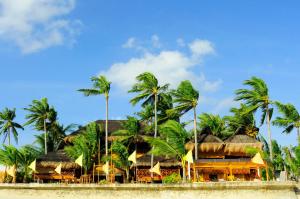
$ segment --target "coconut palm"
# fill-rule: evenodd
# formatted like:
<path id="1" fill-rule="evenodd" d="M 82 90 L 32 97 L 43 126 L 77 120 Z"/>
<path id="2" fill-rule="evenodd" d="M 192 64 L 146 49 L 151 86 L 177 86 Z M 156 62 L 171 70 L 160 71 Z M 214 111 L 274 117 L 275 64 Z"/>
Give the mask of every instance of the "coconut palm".
<path id="1" fill-rule="evenodd" d="M 11 145 L 3 145 L 3 149 L 0 149 L 0 164 L 3 165 L 10 167 L 16 166 L 15 167 L 15 171 L 13 175 L 13 179 L 12 182 L 15 183 L 16 181 L 16 171 L 19 165 L 20 155 L 18 149 Z"/>
<path id="2" fill-rule="evenodd" d="M 195 159 L 198 159 L 197 140 L 197 119 L 196 108 L 198 104 L 199 95 L 199 91 L 195 90 L 194 88 L 189 80 L 186 80 L 181 82 L 176 90 L 172 90 L 171 93 L 173 97 L 173 102 L 177 103 L 177 106 L 172 109 L 181 114 L 179 115 L 182 115 L 191 110 L 193 110 L 194 120 L 194 127 L 193 132 L 194 130 L 195 155 Z"/>
<path id="3" fill-rule="evenodd" d="M 256 112 L 260 108 L 262 112 L 261 125 L 266 121 L 268 131 L 269 143 L 270 146 L 272 145 L 272 138 L 270 126 L 270 122 L 273 112 L 273 108 L 269 107 L 274 103 L 270 100 L 268 88 L 265 82 L 261 79 L 257 77 L 253 77 L 249 80 L 245 80 L 243 84 L 247 86 L 250 86 L 250 89 L 239 89 L 235 92 L 237 96 L 236 96 L 235 100 L 241 101 L 239 100 L 241 100 L 245 102 L 245 103 L 248 107 L 246 112 L 244 113 L 251 112 Z M 272 147 L 270 147 L 270 160 L 273 161 L 273 154 Z"/>
<path id="4" fill-rule="evenodd" d="M 160 86 L 157 79 L 153 74 L 149 72 L 146 72 L 141 74 L 136 77 L 137 83 L 133 85 L 132 89 L 127 92 L 132 93 L 138 93 L 138 95 L 130 100 L 131 104 L 134 105 L 143 100 L 142 106 L 146 106 L 148 104 L 153 104 L 154 108 L 154 138 L 158 137 L 157 136 L 157 111 L 158 97 L 159 95 L 167 90 L 169 85 L 167 84 Z M 153 167 L 153 153 L 151 156 L 151 167 Z M 153 177 L 153 175 L 150 176 Z"/>
<path id="5" fill-rule="evenodd" d="M 222 139 L 223 139 L 230 136 L 230 132 L 227 131 L 224 119 L 217 115 L 205 113 L 204 113 L 200 115 L 199 114 L 198 118 L 200 122 L 199 122 L 198 126 L 201 132 L 204 133 L 210 133 L 215 136 L 219 137 Z"/>
<path id="6" fill-rule="evenodd" d="M 28 168 L 31 163 L 40 155 L 42 154 L 42 151 L 39 150 L 31 145 L 26 145 L 22 147 L 18 150 L 19 152 L 19 160 L 18 160 L 20 172 L 21 170 L 24 175 L 23 180 L 23 182 L 27 182 L 28 180 L 29 168 Z"/>
<path id="7" fill-rule="evenodd" d="M 140 135 L 141 127 L 139 120 L 136 118 L 131 116 L 127 116 L 127 120 L 123 122 L 122 127 L 122 129 L 112 133 L 114 134 L 112 135 L 117 136 L 117 141 L 124 143 L 125 141 L 128 147 L 132 146 L 133 143 L 135 147 L 135 151 L 137 148 L 137 142 L 143 139 L 144 138 Z"/>
<path id="8" fill-rule="evenodd" d="M 160 131 L 161 137 L 159 138 L 146 138 L 147 141 L 153 146 L 152 153 L 156 155 L 160 155 L 177 158 L 181 163 L 183 171 L 183 181 L 185 181 L 185 161 L 184 156 L 186 155 L 185 144 L 187 142 L 189 135 L 189 133 L 185 130 L 181 124 L 173 120 L 170 120 L 160 126 Z"/>
<path id="9" fill-rule="evenodd" d="M 97 146 L 98 128 L 96 122 L 91 122 L 93 123 L 88 124 L 85 130 L 79 135 L 75 138 L 72 144 L 74 145 L 70 146 L 66 146 L 64 149 L 69 157 L 75 160 L 77 158 L 82 154 L 83 154 L 83 166 L 85 174 L 86 174 L 88 170 L 92 167 L 94 159 L 95 159 L 95 154 L 97 154 Z"/>
<path id="10" fill-rule="evenodd" d="M 272 123 L 273 125 L 281 127 L 284 127 L 283 133 L 289 133 L 294 129 L 296 128 L 297 131 L 298 141 L 300 141 L 300 115 L 298 111 L 295 106 L 289 103 L 287 104 L 283 104 L 279 102 L 275 102 L 275 104 L 278 109 L 279 113 L 283 114 L 282 115 L 282 117 L 276 117 L 274 121 Z"/>
<path id="11" fill-rule="evenodd" d="M 228 129 L 229 131 L 238 133 L 241 132 L 246 134 L 252 137 L 256 138 L 258 134 L 259 129 L 256 126 L 255 118 L 253 112 L 247 112 L 247 106 L 243 104 L 241 104 L 239 108 L 232 108 L 231 107 L 230 112 L 234 114 L 231 116 L 225 116 L 224 119 L 228 127 Z"/>
<path id="12" fill-rule="evenodd" d="M 89 89 L 79 89 L 78 91 L 83 93 L 86 96 L 91 96 L 104 95 L 106 103 L 106 113 L 105 132 L 105 155 L 108 156 L 108 111 L 109 105 L 108 107 L 109 99 L 109 94 L 111 86 L 111 82 L 110 82 L 105 78 L 107 77 L 100 75 L 102 76 L 96 77 L 92 77 L 91 80 L 93 83 L 93 87 Z M 106 177 L 108 180 L 108 175 Z M 98 147 L 100 147 L 99 145 Z"/>
<path id="13" fill-rule="evenodd" d="M 12 134 L 14 138 L 16 143 L 18 142 L 18 134 L 17 129 L 21 129 L 24 130 L 22 126 L 16 122 L 14 120 L 16 116 L 16 109 L 10 109 L 6 108 L 1 112 L 0 113 L 0 135 L 3 135 L 4 137 L 3 142 L 7 141 L 6 140 L 7 137 L 8 139 L 8 145 L 12 144 L 11 143 L 11 134 Z"/>
<path id="14" fill-rule="evenodd" d="M 33 100 L 31 105 L 27 108 L 24 109 L 30 113 L 26 115 L 26 119 L 29 120 L 24 124 L 27 125 L 33 125 L 36 130 L 40 131 L 44 130 L 44 140 L 45 144 L 44 145 L 45 149 L 44 151 L 46 155 L 47 153 L 47 131 L 49 126 L 49 129 L 51 125 L 56 121 L 57 117 L 57 113 L 54 108 L 54 107 L 49 105 L 48 102 L 47 98 L 43 98 L 39 101 L 40 100 Z"/>

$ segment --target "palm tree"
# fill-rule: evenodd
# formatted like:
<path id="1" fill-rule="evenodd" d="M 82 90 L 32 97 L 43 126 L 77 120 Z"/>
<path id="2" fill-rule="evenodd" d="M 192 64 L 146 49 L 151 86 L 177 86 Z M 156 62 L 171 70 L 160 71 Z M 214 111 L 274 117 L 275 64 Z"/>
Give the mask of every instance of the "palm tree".
<path id="1" fill-rule="evenodd" d="M 186 154 L 185 145 L 188 139 L 189 135 L 189 133 L 185 130 L 181 124 L 173 120 L 170 120 L 160 126 L 160 131 L 161 137 L 159 138 L 146 138 L 147 141 L 153 146 L 152 153 L 156 155 L 160 155 L 177 158 L 177 159 L 181 161 L 181 163 L 183 171 L 183 180 L 185 183 L 185 161 L 184 157 Z"/>
<path id="2" fill-rule="evenodd" d="M 28 168 L 31 163 L 40 155 L 42 154 L 42 151 L 40 151 L 36 148 L 31 145 L 26 145 L 22 147 L 18 150 L 19 152 L 19 167 L 22 172 L 23 174 L 24 172 L 23 182 L 27 182 L 28 180 L 29 169 Z"/>
<path id="3" fill-rule="evenodd" d="M 44 144 L 45 150 L 45 154 L 47 154 L 47 132 L 48 128 L 46 127 L 49 127 L 56 121 L 57 117 L 57 113 L 54 108 L 55 107 L 49 105 L 48 102 L 47 98 L 43 98 L 39 101 L 40 100 L 33 100 L 31 105 L 27 108 L 24 109 L 29 112 L 29 114 L 25 116 L 28 121 L 24 124 L 27 125 L 33 124 L 35 129 L 39 131 L 44 131 L 44 138 L 45 146 Z"/>
<path id="4" fill-rule="evenodd" d="M 198 103 L 199 95 L 199 91 L 193 88 L 192 83 L 188 80 L 186 80 L 181 82 L 176 90 L 172 90 L 173 102 L 177 103 L 177 106 L 172 109 L 178 112 L 182 115 L 189 111 L 193 108 L 194 120 L 194 130 L 193 128 L 194 133 L 195 151 L 195 159 L 198 159 L 198 155 L 197 144 L 198 144 L 197 139 L 197 121 L 196 108 Z"/>
<path id="5" fill-rule="evenodd" d="M 1 127 L 0 131 L 0 135 L 2 134 L 4 137 L 3 143 L 4 142 L 6 141 L 6 138 L 8 138 L 8 145 L 12 144 L 11 143 L 11 139 L 10 138 L 12 133 L 14 137 L 16 144 L 18 141 L 18 134 L 17 129 L 21 129 L 24 130 L 24 128 L 19 124 L 14 121 L 14 120 L 16 116 L 16 112 L 15 114 L 16 109 L 10 109 L 6 108 L 1 112 L 0 113 L 0 125 Z"/>
<path id="6" fill-rule="evenodd" d="M 246 113 L 249 112 L 256 112 L 260 108 L 262 112 L 261 125 L 266 121 L 267 125 L 269 140 L 269 146 L 273 145 L 272 144 L 272 139 L 270 125 L 270 121 L 272 116 L 273 110 L 274 109 L 269 107 L 274 102 L 270 101 L 268 88 L 265 82 L 261 79 L 256 77 L 253 77 L 249 80 L 245 80 L 243 84 L 252 88 L 248 89 L 239 89 L 235 92 L 237 96 L 234 100 L 239 100 L 237 101 L 243 100 L 248 107 Z M 270 148 L 270 160 L 273 161 L 273 152 L 272 147 L 268 147 Z"/>
<path id="7" fill-rule="evenodd" d="M 143 138 L 140 134 L 141 126 L 139 120 L 136 118 L 131 116 L 127 116 L 127 120 L 123 122 L 122 127 L 124 128 L 120 130 L 118 130 L 115 132 L 113 132 L 113 135 L 117 136 L 117 140 L 120 142 L 126 142 L 129 149 L 134 143 L 135 147 L 135 151 L 137 149 L 137 145 L 138 141 L 142 140 Z"/>
<path id="8" fill-rule="evenodd" d="M 80 135 L 75 138 L 72 144 L 74 145 L 70 146 L 66 146 L 64 149 L 69 157 L 75 160 L 77 158 L 82 154 L 83 154 L 83 166 L 85 174 L 86 174 L 88 170 L 92 167 L 95 156 L 97 153 L 97 148 L 98 142 L 97 144 L 98 131 L 97 123 L 93 122 L 89 124 L 88 124 L 85 130 Z"/>
<path id="9" fill-rule="evenodd" d="M 272 123 L 273 125 L 281 127 L 284 127 L 283 133 L 290 133 L 296 127 L 298 140 L 300 143 L 300 115 L 295 106 L 289 103 L 287 104 L 282 104 L 279 102 L 275 102 L 276 107 L 277 106 L 279 113 L 283 114 L 282 115 L 282 117 L 276 117 L 275 119 Z"/>
<path id="10" fill-rule="evenodd" d="M 106 113 L 105 132 L 105 155 L 108 156 L 108 110 L 109 94 L 111 86 L 111 82 L 110 82 L 105 78 L 107 77 L 100 75 L 102 76 L 96 77 L 92 77 L 91 80 L 93 83 L 93 87 L 90 89 L 79 89 L 78 91 L 83 93 L 86 96 L 91 96 L 104 95 L 106 103 Z M 108 175 L 106 177 L 108 180 Z M 99 145 L 98 147 L 100 147 Z"/>
<path id="11" fill-rule="evenodd" d="M 210 133 L 215 136 L 220 137 L 218 138 L 224 139 L 229 136 L 231 132 L 229 132 L 227 131 L 224 119 L 219 116 L 220 115 L 216 115 L 205 113 L 204 113 L 200 115 L 199 114 L 198 118 L 200 122 L 198 126 L 201 132 L 204 133 Z"/>
<path id="12" fill-rule="evenodd" d="M 11 145 L 3 145 L 3 149 L 0 149 L 0 164 L 3 165 L 11 167 L 11 166 L 15 166 L 15 171 L 13 175 L 13 178 L 12 182 L 15 183 L 16 181 L 16 171 L 18 167 L 20 158 L 20 154 L 18 150 L 18 149 Z"/>
<path id="13" fill-rule="evenodd" d="M 245 134 L 255 138 L 257 137 L 259 129 L 256 127 L 256 123 L 255 118 L 253 112 L 248 112 L 247 114 L 247 106 L 243 104 L 241 104 L 239 108 L 232 108 L 231 107 L 230 112 L 234 114 L 231 116 L 225 116 L 224 119 L 228 127 L 228 130 L 232 132 L 237 132 L 235 133 L 241 132 L 245 133 Z"/>
<path id="14" fill-rule="evenodd" d="M 137 83 L 133 85 L 132 89 L 127 92 L 132 93 L 138 93 L 138 95 L 130 100 L 131 104 L 134 105 L 143 100 L 145 100 L 142 104 L 142 106 L 146 106 L 148 104 L 154 104 L 154 138 L 158 137 L 157 136 L 157 113 L 158 95 L 163 92 L 167 90 L 169 85 L 167 84 L 160 86 L 157 79 L 153 74 L 149 72 L 146 72 L 141 74 L 136 77 Z M 153 167 L 153 153 L 151 156 L 151 167 Z M 151 177 L 153 177 L 152 174 Z"/>

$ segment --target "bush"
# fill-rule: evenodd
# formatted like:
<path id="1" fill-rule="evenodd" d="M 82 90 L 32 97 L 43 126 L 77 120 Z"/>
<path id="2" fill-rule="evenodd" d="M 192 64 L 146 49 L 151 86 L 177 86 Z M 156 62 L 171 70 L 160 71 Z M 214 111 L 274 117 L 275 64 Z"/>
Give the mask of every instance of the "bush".
<path id="1" fill-rule="evenodd" d="M 172 184 L 181 182 L 181 176 L 177 173 L 173 173 L 163 178 L 162 182 L 165 184 Z"/>

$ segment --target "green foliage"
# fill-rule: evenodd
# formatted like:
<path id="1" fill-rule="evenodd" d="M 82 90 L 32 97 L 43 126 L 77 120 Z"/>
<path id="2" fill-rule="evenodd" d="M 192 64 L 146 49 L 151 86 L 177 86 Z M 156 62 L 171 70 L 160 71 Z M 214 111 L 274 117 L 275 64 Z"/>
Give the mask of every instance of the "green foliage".
<path id="1" fill-rule="evenodd" d="M 199 91 L 198 91 L 195 89 L 194 88 L 189 80 L 186 80 L 181 82 L 176 90 L 172 90 L 171 93 L 173 97 L 173 102 L 177 104 L 178 105 L 174 108 L 173 109 L 181 115 L 185 114 L 187 112 L 193 108 L 194 108 L 197 106 L 199 97 Z"/>
<path id="2" fill-rule="evenodd" d="M 6 108 L 1 112 L 0 113 L 0 135 L 3 135 L 4 139 L 3 140 L 3 144 L 6 140 L 7 137 L 8 139 L 8 143 L 10 146 L 10 137 L 12 133 L 16 143 L 18 142 L 18 134 L 17 129 L 21 129 L 24 130 L 22 126 L 14 121 L 14 120 L 16 116 L 16 109 L 10 109 Z"/>
<path id="3" fill-rule="evenodd" d="M 239 108 L 232 108 L 231 107 L 230 112 L 234 114 L 231 116 L 225 116 L 224 119 L 227 125 L 228 129 L 228 131 L 232 132 L 243 133 L 255 138 L 256 137 L 258 133 L 258 129 L 255 124 L 255 118 L 253 112 L 247 112 L 248 107 L 246 105 L 242 104 L 241 104 Z"/>
<path id="4" fill-rule="evenodd" d="M 146 72 L 141 74 L 136 77 L 137 83 L 133 85 L 132 89 L 127 92 L 132 93 L 138 93 L 138 95 L 130 100 L 130 103 L 134 105 L 143 100 L 142 106 L 146 106 L 148 104 L 153 104 L 154 102 L 154 96 L 159 94 L 167 90 L 169 85 L 167 84 L 160 86 L 157 79 L 153 74 L 149 72 Z"/>
<path id="5" fill-rule="evenodd" d="M 177 173 L 173 173 L 167 176 L 162 179 L 163 184 L 171 184 L 180 183 L 181 181 L 181 176 Z"/>
<path id="6" fill-rule="evenodd" d="M 221 138 L 222 139 L 223 139 L 229 136 L 230 134 L 226 129 L 225 120 L 218 115 L 216 115 L 205 113 L 204 113 L 199 116 L 198 117 L 200 121 L 198 125 L 198 128 L 199 126 L 201 132 L 206 132 L 211 133 L 211 134 Z"/>
<path id="7" fill-rule="evenodd" d="M 280 117 L 276 117 L 272 124 L 279 127 L 284 127 L 283 133 L 289 133 L 295 128 L 297 128 L 299 135 L 300 121 L 300 116 L 298 111 L 295 107 L 295 106 L 289 103 L 287 104 L 282 104 L 279 102 L 275 102 L 275 104 L 279 112 L 282 116 Z"/>
<path id="8" fill-rule="evenodd" d="M 76 159 L 82 154 L 83 154 L 83 166 L 85 173 L 92 167 L 95 157 L 96 152 L 97 154 L 97 138 L 98 134 L 100 131 L 100 126 L 94 122 L 93 122 L 89 124 L 88 124 L 85 130 L 78 136 L 74 139 L 73 144 L 72 146 L 67 146 L 66 145 L 65 150 L 68 156 L 75 160 Z"/>
<path id="9" fill-rule="evenodd" d="M 93 83 L 93 88 L 89 89 L 79 89 L 78 91 L 83 93 L 86 96 L 91 96 L 104 94 L 106 98 L 107 97 L 108 97 L 110 90 L 111 86 L 111 82 L 108 81 L 105 76 L 101 76 L 97 77 L 92 77 L 91 80 Z"/>

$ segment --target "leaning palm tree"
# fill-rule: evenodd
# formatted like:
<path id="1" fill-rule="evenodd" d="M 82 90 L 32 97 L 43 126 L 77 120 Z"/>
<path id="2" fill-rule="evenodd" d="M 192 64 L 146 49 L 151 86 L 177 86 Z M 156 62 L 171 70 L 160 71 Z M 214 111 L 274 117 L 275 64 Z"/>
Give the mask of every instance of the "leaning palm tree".
<path id="1" fill-rule="evenodd" d="M 204 113 L 198 116 L 200 122 L 199 122 L 198 126 L 201 132 L 204 133 L 208 133 L 218 137 L 222 139 L 229 137 L 231 132 L 228 132 L 226 128 L 225 121 L 225 120 L 218 115 Z"/>
<path id="2" fill-rule="evenodd" d="M 132 89 L 127 92 L 132 93 L 138 93 L 138 95 L 130 100 L 131 104 L 134 105 L 143 100 L 142 106 L 146 106 L 148 104 L 153 104 L 154 106 L 154 138 L 158 137 L 157 136 L 157 113 L 158 97 L 160 93 L 165 92 L 168 88 L 169 85 L 167 84 L 160 86 L 157 79 L 153 74 L 149 72 L 146 72 L 141 74 L 136 77 L 137 83 L 133 85 Z M 153 153 L 151 156 L 151 167 L 153 167 Z M 150 176 L 153 177 L 153 175 Z"/>
<path id="3" fill-rule="evenodd" d="M 258 134 L 259 130 L 256 126 L 256 123 L 255 118 L 253 112 L 244 113 L 247 112 L 247 105 L 241 104 L 239 108 L 231 108 L 230 111 L 233 115 L 229 116 L 224 116 L 224 119 L 228 128 L 229 131 L 238 133 L 241 132 L 254 138 L 256 138 Z"/>
<path id="4" fill-rule="evenodd" d="M 14 121 L 14 120 L 16 116 L 15 109 L 10 109 L 6 108 L 1 112 L 0 113 L 0 135 L 2 134 L 4 137 L 3 142 L 7 141 L 6 140 L 7 137 L 8 139 L 8 145 L 12 144 L 11 143 L 11 134 L 12 134 L 14 138 L 16 143 L 18 142 L 18 134 L 17 129 L 21 129 L 24 130 L 24 128 L 19 124 Z"/>
<path id="5" fill-rule="evenodd" d="M 78 91 L 82 92 L 85 96 L 91 96 L 104 95 L 106 103 L 106 113 L 105 132 L 105 155 L 108 156 L 108 110 L 109 94 L 111 86 L 111 82 L 106 79 L 106 77 L 101 75 L 102 76 L 96 77 L 92 77 L 91 80 L 93 83 L 93 87 L 89 89 L 79 89 Z M 106 177 L 108 180 L 108 175 Z M 98 147 L 100 147 L 99 145 Z"/>
<path id="6" fill-rule="evenodd" d="M 181 82 L 176 90 L 172 90 L 171 95 L 172 93 L 173 99 L 173 101 L 178 104 L 177 105 L 173 110 L 180 113 L 181 116 L 192 109 L 193 110 L 194 118 L 194 130 L 193 128 L 194 133 L 195 151 L 195 159 L 198 159 L 197 140 L 197 120 L 196 109 L 198 102 L 199 97 L 199 93 L 200 92 L 195 89 L 194 88 L 189 80 L 186 80 Z"/>
<path id="7" fill-rule="evenodd" d="M 279 113 L 283 114 L 282 115 L 282 117 L 276 117 L 274 121 L 272 123 L 273 125 L 281 127 L 284 127 L 283 133 L 291 133 L 292 130 L 296 128 L 297 132 L 298 140 L 300 143 L 300 115 L 298 111 L 295 106 L 289 103 L 287 104 L 283 104 L 279 102 L 275 102 L 276 107 L 277 106 Z"/>
<path id="8" fill-rule="evenodd" d="M 189 133 L 185 130 L 181 124 L 173 120 L 170 120 L 160 126 L 160 131 L 161 137 L 159 138 L 146 138 L 147 141 L 153 146 L 152 153 L 156 155 L 160 155 L 177 158 L 180 162 L 181 160 L 181 164 L 183 171 L 183 180 L 185 183 L 185 176 L 186 178 L 185 169 L 185 161 L 184 157 L 186 154 L 185 145 L 188 139 L 189 135 Z"/>
<path id="9" fill-rule="evenodd" d="M 27 108 L 24 109 L 29 112 L 29 114 L 25 116 L 28 121 L 24 124 L 27 125 L 33 125 L 36 130 L 40 131 L 44 130 L 44 140 L 45 144 L 44 145 L 45 149 L 44 151 L 46 155 L 47 153 L 47 134 L 48 127 L 49 127 L 56 121 L 57 117 L 57 113 L 54 108 L 54 107 L 49 105 L 48 102 L 47 98 L 43 98 L 39 101 L 40 100 L 33 100 L 31 105 Z"/>
<path id="10" fill-rule="evenodd" d="M 243 84 L 252 88 L 248 89 L 239 89 L 234 93 L 238 96 L 234 99 L 239 101 L 241 100 L 245 102 L 245 103 L 248 107 L 246 113 L 249 112 L 256 112 L 260 108 L 262 112 L 261 125 L 266 121 L 267 125 L 269 140 L 269 146 L 273 145 L 272 144 L 272 138 L 270 126 L 270 121 L 272 116 L 273 110 L 274 109 L 269 106 L 273 104 L 274 103 L 270 100 L 268 88 L 265 82 L 261 79 L 257 77 L 253 77 L 249 80 L 245 80 Z M 268 147 L 270 148 L 270 160 L 273 161 L 273 154 L 272 147 Z"/>

